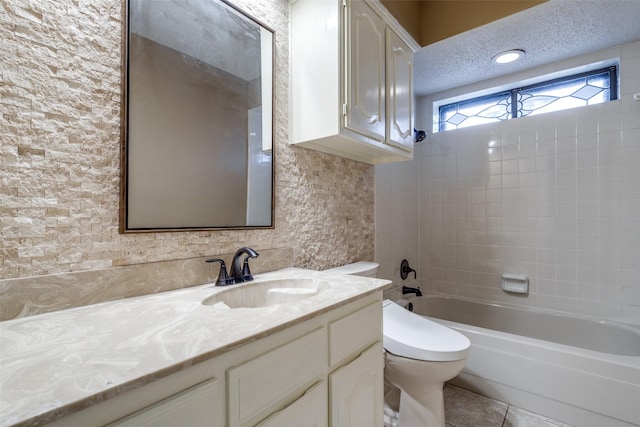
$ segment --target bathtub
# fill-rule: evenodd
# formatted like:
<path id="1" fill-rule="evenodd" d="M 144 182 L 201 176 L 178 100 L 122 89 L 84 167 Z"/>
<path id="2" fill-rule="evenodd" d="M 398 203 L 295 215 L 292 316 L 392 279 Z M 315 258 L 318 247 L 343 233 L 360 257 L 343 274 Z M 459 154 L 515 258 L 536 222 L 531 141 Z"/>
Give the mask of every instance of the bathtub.
<path id="1" fill-rule="evenodd" d="M 452 383 L 504 402 L 580 427 L 627 427 L 640 425 L 640 328 L 582 317 L 519 307 L 486 303 L 474 300 L 430 294 L 405 300 L 412 303 L 414 312 L 458 330 L 470 339 L 471 347 L 464 371 Z"/>

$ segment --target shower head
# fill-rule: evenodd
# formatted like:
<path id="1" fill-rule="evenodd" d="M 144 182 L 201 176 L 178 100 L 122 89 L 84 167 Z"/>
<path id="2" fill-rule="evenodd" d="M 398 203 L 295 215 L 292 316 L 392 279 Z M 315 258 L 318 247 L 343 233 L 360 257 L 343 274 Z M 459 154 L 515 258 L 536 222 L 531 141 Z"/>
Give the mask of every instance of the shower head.
<path id="1" fill-rule="evenodd" d="M 421 130 L 416 130 L 414 127 L 414 142 L 417 143 L 423 141 L 426 137 L 427 135 L 425 131 Z"/>

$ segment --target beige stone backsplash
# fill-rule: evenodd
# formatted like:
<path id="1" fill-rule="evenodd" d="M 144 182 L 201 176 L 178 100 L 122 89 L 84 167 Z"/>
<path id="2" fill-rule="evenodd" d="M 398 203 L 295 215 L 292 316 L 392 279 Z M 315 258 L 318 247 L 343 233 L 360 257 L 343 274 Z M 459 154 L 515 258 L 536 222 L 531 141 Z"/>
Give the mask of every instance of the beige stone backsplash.
<path id="1" fill-rule="evenodd" d="M 0 321 L 119 299 L 167 291 L 215 282 L 219 272 L 218 264 L 205 263 L 206 257 L 191 258 L 116 267 L 22 278 L 0 280 Z M 293 253 L 291 248 L 259 250 L 260 256 L 250 261 L 251 272 L 256 274 L 292 267 Z M 215 256 L 224 259 L 229 272 L 233 253 Z"/>

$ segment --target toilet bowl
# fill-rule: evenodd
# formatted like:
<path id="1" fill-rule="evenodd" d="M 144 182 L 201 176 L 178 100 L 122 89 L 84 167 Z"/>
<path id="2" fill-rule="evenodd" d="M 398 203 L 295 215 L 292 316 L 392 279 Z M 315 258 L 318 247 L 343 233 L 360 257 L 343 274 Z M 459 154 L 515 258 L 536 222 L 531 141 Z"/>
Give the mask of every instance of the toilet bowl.
<path id="1" fill-rule="evenodd" d="M 384 402 L 389 408 L 400 412 L 395 427 L 445 427 L 443 388 L 445 382 L 462 372 L 471 342 L 463 334 L 409 311 L 390 300 L 383 300 L 383 343 L 385 350 L 385 384 L 395 387 L 399 390 L 399 402 Z M 364 276 L 376 277 L 378 264 L 368 262 L 360 262 L 324 271 L 334 274 L 352 274 Z M 385 391 L 385 396 L 397 396 L 397 393 Z"/>
<path id="2" fill-rule="evenodd" d="M 383 305 L 383 336 L 385 353 L 385 380 L 400 390 L 399 414 L 398 427 L 445 427 L 443 389 L 444 383 L 459 374 L 463 369 L 471 342 L 461 333 L 411 312 L 389 300 L 384 300 Z"/>

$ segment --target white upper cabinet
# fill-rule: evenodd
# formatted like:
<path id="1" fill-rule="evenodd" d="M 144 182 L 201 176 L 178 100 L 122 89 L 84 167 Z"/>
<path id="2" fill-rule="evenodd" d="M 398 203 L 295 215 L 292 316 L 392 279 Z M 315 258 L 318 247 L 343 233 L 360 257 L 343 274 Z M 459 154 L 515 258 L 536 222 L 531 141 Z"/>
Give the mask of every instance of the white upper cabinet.
<path id="1" fill-rule="evenodd" d="M 373 164 L 411 159 L 413 155 L 413 101 L 412 78 L 413 54 L 419 47 L 390 14 L 376 0 L 293 0 L 291 4 L 290 61 L 290 142 L 301 146 Z"/>

